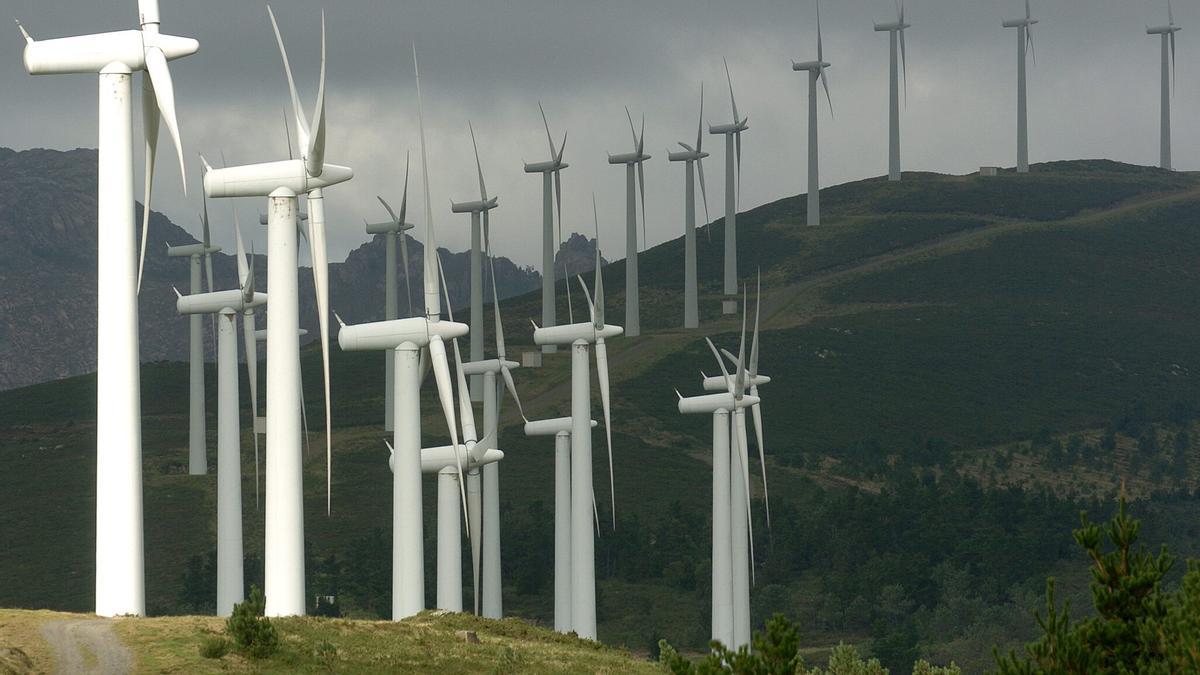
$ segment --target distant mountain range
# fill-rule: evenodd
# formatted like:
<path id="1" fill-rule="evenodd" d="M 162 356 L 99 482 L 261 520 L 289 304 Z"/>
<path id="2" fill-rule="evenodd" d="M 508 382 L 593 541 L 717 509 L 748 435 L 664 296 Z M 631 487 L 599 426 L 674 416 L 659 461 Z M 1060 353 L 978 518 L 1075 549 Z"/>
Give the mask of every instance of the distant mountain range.
<path id="1" fill-rule="evenodd" d="M 96 151 L 89 149 L 16 151 L 0 147 L 0 390 L 95 371 L 97 231 L 96 222 Z M 178 360 L 187 358 L 187 321 L 175 313 L 173 285 L 186 293 L 190 279 L 187 259 L 166 257 L 160 243 L 183 244 L 196 242 L 193 236 L 161 214 L 152 211 L 142 293 L 139 301 L 141 350 L 143 361 Z M 331 305 L 349 322 L 382 318 L 385 258 L 383 236 L 375 237 L 330 266 Z M 541 273 L 500 256 L 494 261 L 499 297 L 511 297 L 541 286 Z M 453 304 L 466 305 L 469 288 L 469 252 L 453 253 L 443 249 L 443 262 Z M 573 274 L 591 269 L 595 242 L 575 234 L 559 253 Z M 299 269 L 301 325 L 314 337 L 317 323 L 310 269 Z M 410 237 L 409 273 L 414 307 L 420 308 L 423 245 Z M 212 257 L 218 288 L 237 276 L 234 256 L 219 252 Z M 257 289 L 266 290 L 266 259 L 260 255 L 256 265 Z M 400 274 L 400 313 L 407 316 L 408 307 Z M 135 209 L 140 224 L 141 204 Z M 212 345 L 205 345 L 211 358 Z"/>

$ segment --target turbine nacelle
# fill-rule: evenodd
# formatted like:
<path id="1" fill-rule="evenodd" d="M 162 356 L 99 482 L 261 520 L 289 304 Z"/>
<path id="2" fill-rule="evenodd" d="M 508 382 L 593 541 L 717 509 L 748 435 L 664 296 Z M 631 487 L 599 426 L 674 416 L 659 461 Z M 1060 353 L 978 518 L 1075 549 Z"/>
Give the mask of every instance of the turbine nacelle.
<path id="1" fill-rule="evenodd" d="M 631 153 L 608 154 L 608 163 L 613 164 L 637 164 L 643 162 L 652 158 L 652 156 L 644 153 L 633 152 Z"/>
<path id="2" fill-rule="evenodd" d="M 1002 21 L 1002 26 L 1008 28 L 1027 27 L 1038 23 L 1038 20 L 1030 18 L 1021 18 L 1019 19 L 1006 20 Z"/>
<path id="3" fill-rule="evenodd" d="M 393 349 L 404 343 L 410 343 L 419 347 L 426 347 L 436 335 L 444 341 L 468 335 L 470 330 L 468 325 L 451 321 L 430 321 L 423 317 L 409 317 L 409 318 L 380 321 L 353 325 L 342 325 L 338 334 L 338 343 L 343 351 L 373 351 Z"/>
<path id="4" fill-rule="evenodd" d="M 510 370 L 519 368 L 520 364 L 516 362 L 504 359 L 487 359 L 477 361 L 465 362 L 461 365 L 464 375 L 481 375 L 487 373 L 500 373 L 506 369 Z"/>
<path id="5" fill-rule="evenodd" d="M 671 151 L 668 150 L 668 160 L 673 162 L 682 161 L 697 161 L 708 157 L 709 153 L 701 151 L 697 152 L 685 144 L 679 143 L 687 150 L 681 152 Z"/>
<path id="6" fill-rule="evenodd" d="M 722 392 L 727 391 L 729 385 L 723 376 L 704 376 L 702 382 L 702 387 L 704 391 L 713 392 Z M 772 381 L 770 377 L 759 374 L 751 376 L 745 375 L 745 383 L 747 388 L 760 386 L 768 384 Z"/>
<path id="7" fill-rule="evenodd" d="M 113 63 L 123 64 L 131 71 L 146 71 L 146 48 L 159 49 L 168 61 L 196 54 L 200 45 L 195 39 L 138 30 L 128 30 L 44 40 L 28 40 L 23 54 L 24 66 L 30 75 L 77 73 L 97 73 Z"/>
<path id="8" fill-rule="evenodd" d="M 911 24 L 909 24 L 897 21 L 898 22 L 878 23 L 874 23 L 874 30 L 877 32 L 883 32 L 902 31 L 911 27 Z"/>
<path id="9" fill-rule="evenodd" d="M 823 69 L 831 67 L 831 63 L 819 60 L 815 60 L 813 61 L 798 62 L 792 61 L 792 67 L 793 71 L 803 71 L 818 72 Z"/>
<path id="10" fill-rule="evenodd" d="M 748 129 L 748 117 L 738 122 L 714 125 L 709 124 L 709 132 L 714 135 L 737 134 Z"/>
<path id="11" fill-rule="evenodd" d="M 221 251 L 221 247 L 211 246 L 206 247 L 203 243 L 197 243 L 178 246 L 167 245 L 167 255 L 170 257 L 188 257 L 214 253 Z"/>
<path id="12" fill-rule="evenodd" d="M 619 326 L 603 324 L 598 327 L 591 322 L 585 322 L 540 328 L 535 326 L 533 338 L 536 345 L 570 345 L 578 341 L 594 343 L 598 340 L 614 338 L 623 334 L 623 328 Z"/>
<path id="13" fill-rule="evenodd" d="M 1163 26 L 1147 27 L 1146 32 L 1148 34 L 1156 35 L 1165 34 L 1171 34 L 1182 30 L 1182 26 L 1170 25 Z"/>
<path id="14" fill-rule="evenodd" d="M 178 313 L 183 315 L 198 314 L 212 314 L 219 313 L 223 310 L 243 311 L 267 304 L 267 293 L 255 292 L 251 300 L 247 302 L 242 291 L 237 289 L 222 291 L 184 295 L 179 296 L 176 304 Z"/>
<path id="15" fill-rule="evenodd" d="M 452 202 L 450 210 L 454 213 L 470 213 L 487 211 L 498 207 L 498 197 L 491 197 L 490 199 L 484 200 L 476 200 L 464 202 Z"/>
<path id="16" fill-rule="evenodd" d="M 354 177 L 352 168 L 325 163 L 319 176 L 311 176 L 306 169 L 304 160 L 294 159 L 280 161 L 207 170 L 204 177 L 204 187 L 206 195 L 211 198 L 242 197 L 266 197 L 276 190 L 282 188 L 301 194 L 347 181 Z"/>
<path id="17" fill-rule="evenodd" d="M 736 409 L 748 408 L 760 403 L 760 399 L 752 395 L 737 397 L 727 391 L 715 393 L 689 397 L 680 397 L 678 404 L 678 411 L 683 414 L 712 414 L 719 410 L 732 411 Z M 722 379 L 721 386 L 725 388 L 725 383 Z"/>
<path id="18" fill-rule="evenodd" d="M 408 223 L 398 223 L 395 221 L 388 221 L 379 223 L 366 223 L 365 230 L 367 234 L 379 234 L 402 233 L 415 228 L 415 225 Z"/>
<path id="19" fill-rule="evenodd" d="M 573 429 L 573 422 L 570 416 L 542 420 L 526 421 L 524 431 L 526 436 L 553 436 L 559 433 L 571 433 Z M 598 426 L 597 420 L 591 420 L 589 425 L 593 428 Z"/>
<path id="20" fill-rule="evenodd" d="M 548 173 L 567 168 L 570 164 L 563 162 L 550 161 L 531 162 L 523 162 L 524 166 L 525 173 Z"/>
<path id="21" fill-rule="evenodd" d="M 495 448 L 488 448 L 481 453 L 477 453 L 475 458 L 471 457 L 469 452 L 461 444 L 456 450 L 455 446 L 448 445 L 421 449 L 421 473 L 436 473 L 445 468 L 457 467 L 474 468 L 487 464 L 498 462 L 504 458 L 504 452 Z M 394 471 L 394 452 L 389 444 L 390 453 L 388 462 L 389 470 Z"/>

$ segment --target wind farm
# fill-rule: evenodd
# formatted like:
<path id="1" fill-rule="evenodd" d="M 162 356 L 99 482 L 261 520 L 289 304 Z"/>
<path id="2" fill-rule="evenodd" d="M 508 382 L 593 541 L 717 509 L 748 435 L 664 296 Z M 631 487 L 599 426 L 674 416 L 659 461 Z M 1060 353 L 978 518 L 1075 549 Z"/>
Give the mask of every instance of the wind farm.
<path id="1" fill-rule="evenodd" d="M 1087 613 L 1050 624 L 1029 618 L 1068 599 L 1105 617 L 1104 576 L 1150 578 L 1154 607 L 1190 607 L 1197 568 L 1187 562 L 1200 543 L 1187 524 L 1200 516 L 1200 465 L 1191 457 L 1200 425 L 1194 301 L 1200 174 L 1191 171 L 1190 86 L 1175 80 L 1176 38 L 1191 10 L 1168 5 L 1163 26 L 1115 5 L 1073 22 L 1071 9 L 1012 3 L 1017 44 L 1015 149 L 998 127 L 1013 114 L 994 14 L 938 4 L 759 8 L 668 22 L 654 9 L 633 25 L 677 28 L 657 62 L 632 34 L 605 38 L 617 51 L 596 51 L 577 7 L 537 15 L 558 42 L 551 60 L 520 39 L 450 50 L 436 11 L 412 14 L 387 51 L 361 56 L 380 36 L 358 7 L 237 7 L 227 30 L 256 37 L 233 45 L 190 6 L 163 8 L 190 38 L 161 35 L 158 2 L 120 0 L 140 13 L 132 30 L 43 40 L 38 10 L 17 24 L 25 48 L 14 84 L 31 92 L 0 111 L 42 101 L 48 117 L 78 124 L 81 111 L 52 103 L 71 88 L 28 75 L 90 72 L 100 78 L 98 150 L 0 150 L 0 302 L 11 311 L 0 324 L 0 373 L 41 373 L 59 358 L 58 377 L 0 392 L 0 461 L 13 483 L 0 500 L 0 574 L 18 582 L 0 590 L 0 656 L 32 672 L 95 662 L 103 670 L 433 670 L 757 672 L 782 654 L 797 672 L 1007 672 L 1095 664 L 1094 673 L 1186 662 L 1192 626 L 1167 609 L 1148 619 L 1159 642 L 1124 661 L 1099 647 Z M 1108 49 L 1148 71 L 1143 33 L 1159 37 L 1160 81 L 1064 122 L 1099 84 L 1068 50 L 1083 24 L 1095 35 L 1127 35 Z M 145 175 L 135 191 L 131 74 L 142 69 Z M 864 18 L 890 11 L 888 69 L 878 69 Z M 709 214 L 704 160 L 720 152 L 724 211 Z M 908 83 L 906 37 L 914 10 L 922 26 L 920 78 Z M 156 168 L 157 127 L 167 125 L 180 161 Z M 1031 100 L 1025 82 L 1036 23 L 1043 65 Z M 657 163 L 645 147 L 646 132 L 678 143 Z M 187 192 L 186 156 L 199 157 L 201 192 Z M 524 16 L 522 5 L 479 9 L 476 19 Z M 1093 124 L 1119 118 L 1127 124 L 1101 144 Z M 261 231 L 242 231 L 239 208 L 263 213 Z M 701 25 L 731 39 L 699 42 L 685 33 Z M 887 93 L 888 125 L 872 124 L 881 88 Z M 278 103 L 284 103 L 288 153 L 278 146 Z M 529 78 L 499 64 L 512 57 L 529 64 Z M 906 162 L 900 171 L 900 113 L 905 107 Z M 1030 113 L 1036 119 L 1036 163 L 1029 160 Z M 258 72 L 271 76 L 251 92 L 240 82 Z M 562 184 L 570 128 L 573 178 Z M 1050 639 L 1074 646 L 1046 656 Z"/>

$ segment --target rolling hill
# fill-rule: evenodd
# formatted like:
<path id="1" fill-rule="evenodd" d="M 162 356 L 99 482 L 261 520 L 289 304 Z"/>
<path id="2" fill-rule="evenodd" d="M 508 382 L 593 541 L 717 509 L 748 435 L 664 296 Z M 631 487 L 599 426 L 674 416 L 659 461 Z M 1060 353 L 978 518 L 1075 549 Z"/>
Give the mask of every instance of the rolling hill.
<path id="1" fill-rule="evenodd" d="M 990 664 L 991 647 L 1026 640 L 1046 575 L 1063 571 L 1076 554 L 1069 535 L 1080 509 L 1103 512 L 1111 506 L 1113 483 L 1123 478 L 1143 483 L 1147 541 L 1193 556 L 1200 550 L 1200 504 L 1195 495 L 1200 464 L 1188 460 L 1200 407 L 1198 293 L 1200 286 L 1200 177 L 1097 160 L 1039 164 L 1031 174 L 990 178 L 911 173 L 900 184 L 874 179 L 829 188 L 823 195 L 825 227 L 804 228 L 804 196 L 785 199 L 739 214 L 739 266 L 750 285 L 761 268 L 763 289 L 762 370 L 776 379 L 763 390 L 772 524 L 768 529 L 757 485 L 755 622 L 778 610 L 800 620 L 812 647 L 862 641 L 887 663 L 910 664 L 918 652 L 978 670 Z M 682 240 L 669 241 L 642 253 L 644 336 L 611 343 L 617 528 L 603 528 L 598 545 L 600 639 L 642 650 L 662 638 L 700 648 L 708 637 L 709 424 L 677 414 L 673 389 L 696 394 L 698 370 L 716 370 L 701 338 L 735 348 L 737 321 L 718 316 L 722 220 L 699 234 L 702 331 L 682 331 Z M 0 589 L 0 605 L 87 611 L 92 595 L 94 377 L 84 376 L 0 393 L 0 458 L 9 488 L 0 495 L 0 578 L 21 580 Z M 380 425 L 382 356 L 335 352 L 333 366 L 334 514 L 324 516 L 322 457 L 314 452 L 305 466 L 310 591 L 337 595 L 344 615 L 375 618 L 388 604 L 390 483 Z M 147 588 L 150 613 L 167 614 L 204 609 L 215 531 L 214 479 L 180 475 L 186 456 L 186 364 L 164 362 L 143 367 Z M 513 405 L 505 403 L 501 440 L 506 612 L 546 623 L 551 614 L 552 459 L 549 445 L 521 437 Z M 530 418 L 566 412 L 567 356 L 559 354 L 539 369 L 514 373 Z M 502 301 L 510 351 L 532 348 L 528 319 L 541 315 L 537 292 Z M 254 509 L 253 456 L 244 440 L 248 577 L 261 577 L 262 513 Z M 320 426 L 317 352 L 303 352 L 311 427 Z M 623 260 L 604 269 L 610 317 L 621 316 Z M 431 443 L 444 433 L 444 422 L 428 413 L 422 428 Z M 1086 579 L 1069 575 L 1059 583 L 1066 594 L 1085 592 Z M 1017 469 L 1042 476 L 1036 486 L 1011 479 Z M 597 485 L 602 523 L 613 505 Z M 432 535 L 432 490 L 427 490 L 426 533 Z M 596 476 L 608 474 L 602 452 L 596 452 Z M 568 314 L 560 281 L 559 316 Z M 437 409 L 427 391 L 424 412 Z"/>

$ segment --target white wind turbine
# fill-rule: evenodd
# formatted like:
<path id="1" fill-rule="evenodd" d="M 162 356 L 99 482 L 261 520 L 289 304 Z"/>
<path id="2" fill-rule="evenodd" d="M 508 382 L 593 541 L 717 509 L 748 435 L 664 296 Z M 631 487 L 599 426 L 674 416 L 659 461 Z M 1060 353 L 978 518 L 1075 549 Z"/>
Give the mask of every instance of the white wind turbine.
<path id="1" fill-rule="evenodd" d="M 645 234 L 645 195 L 644 162 L 652 157 L 644 152 L 644 114 L 641 123 L 641 133 L 635 130 L 630 112 L 626 107 L 633 143 L 633 153 L 608 154 L 608 164 L 625 164 L 626 172 L 626 235 L 625 334 L 630 337 L 640 336 L 639 280 L 637 224 L 637 199 L 638 193 L 635 189 L 635 172 L 641 196 L 643 232 L 643 243 L 648 244 Z"/>
<path id="2" fill-rule="evenodd" d="M 421 432 L 420 395 L 422 351 L 427 349 L 425 363 L 432 365 L 442 409 L 454 449 L 459 446 L 454 407 L 454 395 L 444 341 L 468 334 L 470 328 L 464 324 L 441 320 L 441 303 L 436 241 L 429 195 L 429 182 L 419 76 L 414 45 L 413 53 L 416 81 L 425 210 L 425 235 L 423 260 L 424 316 L 352 325 L 342 325 L 337 338 L 344 351 L 395 350 L 395 421 L 392 447 L 396 448 L 393 475 L 393 499 L 392 618 L 397 621 L 424 610 L 424 578 L 421 473 Z M 466 494 L 461 490 L 465 511 Z"/>
<path id="3" fill-rule="evenodd" d="M 207 456 L 204 370 L 205 366 L 202 315 L 197 313 L 189 316 L 189 475 L 203 475 L 207 473 Z M 201 272 L 201 261 L 208 262 L 208 292 L 214 291 L 211 270 L 211 253 L 221 251 L 220 247 L 210 246 L 209 241 L 209 229 L 205 206 L 205 214 L 202 218 L 203 230 L 203 239 L 201 243 L 177 246 L 168 245 L 166 254 L 170 257 L 185 257 L 189 259 L 190 277 L 189 294 L 195 295 L 203 292 Z"/>
<path id="4" fill-rule="evenodd" d="M 905 30 L 912 26 L 905 22 L 904 4 L 897 4 L 897 21 L 874 25 L 875 32 L 888 32 L 890 40 L 889 83 L 889 181 L 901 181 L 900 148 L 899 99 L 899 69 L 903 69 L 905 87 L 906 91 L 906 61 Z M 898 69 L 898 56 L 900 61 Z"/>
<path id="5" fill-rule="evenodd" d="M 674 162 L 681 161 L 685 162 L 685 258 L 684 328 L 697 328 L 699 324 L 695 225 L 695 179 L 698 171 L 705 214 L 705 223 L 709 222 L 705 184 L 702 160 L 710 155 L 702 150 L 703 128 L 703 84 L 701 84 L 700 111 L 695 147 L 679 141 L 684 152 L 672 152 L 668 150 L 668 160 Z"/>
<path id="6" fill-rule="evenodd" d="M 472 465 L 467 472 L 467 490 L 469 503 L 482 492 L 482 511 L 469 505 L 469 516 L 479 520 L 471 522 L 471 536 L 473 569 L 475 612 L 487 618 L 501 618 L 503 611 L 502 604 L 499 502 L 499 465 L 493 461 L 482 466 Z M 523 418 L 524 414 L 511 372 L 521 364 L 507 359 L 500 305 L 496 288 L 494 265 L 489 262 L 492 283 L 497 359 L 474 360 L 462 365 L 463 372 L 468 376 L 477 375 L 483 377 L 483 403 L 484 437 L 498 441 L 499 408 L 502 392 L 496 379 L 499 374 Z"/>
<path id="7" fill-rule="evenodd" d="M 385 237 L 385 295 L 384 320 L 398 319 L 396 266 L 397 240 L 399 238 L 409 316 L 414 315 L 409 275 L 409 258 L 406 232 L 414 228 L 412 224 L 406 222 L 407 196 L 409 169 L 408 156 L 406 152 L 406 170 L 399 215 L 395 213 L 388 203 L 380 196 L 376 197 L 389 214 L 390 220 L 378 223 L 365 223 L 366 233 L 374 235 L 382 233 Z M 385 404 L 384 427 L 385 431 L 393 431 L 394 396 L 394 350 L 385 351 Z"/>
<path id="8" fill-rule="evenodd" d="M 722 314 L 732 314 L 736 312 L 737 276 L 737 226 L 736 221 L 740 195 L 741 157 L 741 134 L 748 129 L 748 117 L 739 117 L 733 91 L 731 78 L 727 62 L 725 66 L 730 93 L 733 121 L 727 124 L 709 125 L 709 133 L 716 135 L 724 135 L 726 139 L 724 245 L 723 292 L 727 297 L 722 303 Z"/>
<path id="9" fill-rule="evenodd" d="M 1026 54 L 1033 51 L 1032 26 L 1039 22 L 1032 18 L 1029 0 L 1025 0 L 1025 18 L 1010 20 L 1004 20 L 1002 24 L 1004 28 L 1017 28 L 1017 159 L 1016 172 L 1021 173 L 1029 172 L 1028 147 L 1028 131 L 1026 77 Z"/>
<path id="10" fill-rule="evenodd" d="M 816 4 L 817 22 L 817 57 L 815 61 L 801 62 L 792 62 L 792 70 L 808 72 L 808 188 L 806 200 L 807 204 L 807 226 L 820 226 L 820 200 L 817 98 L 817 82 L 820 81 L 824 88 L 832 117 L 833 113 L 827 78 L 825 70 L 832 65 L 824 60 L 819 6 L 819 0 Z"/>
<path id="11" fill-rule="evenodd" d="M 539 101 L 539 110 L 542 116 L 550 150 L 550 160 L 531 163 L 523 162 L 525 173 L 542 173 L 543 186 L 542 277 L 542 325 L 547 327 L 557 325 L 555 295 L 556 274 L 554 265 L 555 255 L 561 242 L 561 171 L 570 165 L 562 161 L 567 135 L 565 131 L 562 142 L 556 149 L 544 111 Z M 556 241 L 554 230 L 554 207 L 557 203 L 558 218 L 560 231 Z M 542 354 L 556 353 L 557 345 L 549 344 L 542 346 Z M 569 290 L 570 279 L 566 278 L 566 284 Z"/>
<path id="12" fill-rule="evenodd" d="M 273 13 L 268 5 L 268 12 L 284 64 L 297 126 L 301 158 L 207 170 L 204 182 L 207 195 L 214 198 L 268 197 L 268 284 L 273 300 L 267 319 L 267 404 L 265 545 L 264 549 L 266 614 L 270 616 L 304 615 L 306 609 L 302 478 L 300 378 L 298 333 L 297 234 L 297 195 L 307 193 L 310 218 L 308 237 L 316 295 L 324 376 L 327 476 L 327 513 L 330 505 L 331 431 L 327 332 L 328 316 L 328 271 L 326 255 L 323 188 L 352 179 L 353 169 L 325 162 L 326 121 L 325 112 L 325 38 L 323 14 L 321 38 L 321 71 L 315 108 L 311 120 L 303 114 L 284 45 Z"/>
<path id="13" fill-rule="evenodd" d="M 36 41 L 21 27 L 26 43 L 22 59 L 29 74 L 97 73 L 99 82 L 97 225 L 98 229 L 97 336 L 97 421 L 96 614 L 106 616 L 145 614 L 143 535 L 140 381 L 138 337 L 136 238 L 134 221 L 131 74 L 143 70 L 143 113 L 147 166 L 145 214 L 150 214 L 150 189 L 160 120 L 165 123 L 177 149 L 186 194 L 186 179 L 175 111 L 173 86 L 167 62 L 193 54 L 200 48 L 194 39 L 161 34 L 157 0 L 139 0 L 139 29 Z"/>
<path id="14" fill-rule="evenodd" d="M 571 472 L 571 505 L 572 627 L 580 637 L 596 640 L 595 566 L 593 534 L 591 530 L 593 510 L 591 426 L 591 397 L 589 367 L 589 347 L 595 344 L 597 372 L 605 423 L 609 454 L 610 494 L 613 498 L 613 521 L 615 526 L 615 486 L 613 482 L 611 432 L 611 407 L 606 340 L 622 335 L 622 327 L 605 324 L 603 285 L 601 271 L 597 216 L 597 239 L 595 273 L 596 298 L 593 303 L 585 283 L 580 279 L 590 306 L 591 321 L 544 328 L 534 327 L 534 342 L 539 345 L 550 344 L 570 345 L 572 349 L 572 387 L 571 410 L 572 425 Z"/>
<path id="15" fill-rule="evenodd" d="M 483 257 L 486 251 L 490 256 L 489 227 L 489 212 L 498 206 L 498 196 L 488 197 L 473 129 L 469 122 L 470 132 L 476 159 L 480 191 L 479 200 L 463 202 L 452 202 L 452 213 L 469 213 L 471 218 L 470 289 L 470 355 L 472 361 L 483 360 L 484 327 L 483 318 Z M 470 383 L 471 401 L 483 401 L 483 383 L 481 375 L 473 375 Z M 447 308 L 450 305 L 447 295 Z"/>
<path id="16" fill-rule="evenodd" d="M 748 643 L 749 639 L 743 632 L 749 627 L 748 606 L 744 616 L 741 610 L 741 577 L 746 570 L 745 549 L 749 542 L 741 533 L 748 533 L 749 526 L 748 477 L 744 436 L 736 432 L 734 420 L 737 412 L 758 404 L 757 396 L 743 394 L 744 368 L 739 366 L 736 380 L 731 378 L 713 343 L 705 338 L 723 374 L 723 392 L 684 398 L 677 390 L 679 412 L 683 414 L 711 414 L 713 418 L 713 445 L 712 588 L 711 638 L 734 648 Z M 741 347 L 744 351 L 744 329 Z"/>
<path id="17" fill-rule="evenodd" d="M 216 315 L 218 319 L 217 375 L 218 379 L 217 490 L 217 616 L 231 616 L 234 604 L 243 601 L 243 553 L 241 487 L 241 460 L 238 389 L 236 318 L 238 313 L 251 312 L 268 301 L 265 293 L 255 293 L 253 267 L 247 264 L 240 230 L 237 226 L 239 288 L 234 290 L 178 295 L 177 310 L 180 314 L 195 316 Z M 244 332 L 248 375 L 253 368 L 254 335 Z"/>
<path id="18" fill-rule="evenodd" d="M 1172 169 L 1171 117 L 1170 105 L 1175 73 L 1176 33 L 1183 29 L 1174 22 L 1172 5 L 1168 0 L 1168 24 L 1164 26 L 1147 27 L 1146 34 L 1161 35 L 1161 96 L 1160 113 L 1161 117 L 1160 128 L 1160 167 L 1168 170 Z"/>

